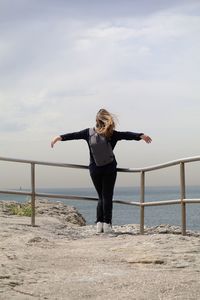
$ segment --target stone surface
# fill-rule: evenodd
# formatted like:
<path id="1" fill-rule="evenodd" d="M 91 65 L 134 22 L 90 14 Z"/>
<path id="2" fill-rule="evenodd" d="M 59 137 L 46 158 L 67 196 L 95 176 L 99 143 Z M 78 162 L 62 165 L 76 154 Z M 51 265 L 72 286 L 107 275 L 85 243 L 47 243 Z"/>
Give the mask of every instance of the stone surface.
<path id="1" fill-rule="evenodd" d="M 86 222 L 83 216 L 79 213 L 75 207 L 67 206 L 67 205 L 63 203 L 58 201 L 56 202 L 51 202 L 45 199 L 36 199 L 36 203 L 35 207 L 36 211 L 36 215 L 43 215 L 56 217 L 64 224 L 70 223 L 73 224 L 77 225 L 82 226 L 86 225 Z M 24 204 L 24 203 L 20 203 L 13 201 L 0 201 L 0 210 L 5 214 L 10 216 L 10 212 L 9 207 L 11 204 L 14 205 L 23 206 Z M 30 201 L 26 203 L 25 204 L 29 203 L 30 203 Z"/>
<path id="2" fill-rule="evenodd" d="M 168 225 L 162 225 L 150 228 L 145 228 L 145 235 L 139 235 L 139 225 L 113 226 L 113 234 L 96 234 L 96 226 L 81 226 L 63 221 L 63 207 L 55 203 L 50 205 L 43 202 L 36 217 L 36 227 L 30 226 L 30 218 L 8 215 L 4 210 L 0 210 L 0 300 L 59 299 L 107 299 L 166 300 L 177 299 L 184 300 L 188 299 L 195 300 L 200 299 L 200 234 L 191 232 L 186 236 L 180 235 L 180 228 Z M 45 206 L 51 207 L 46 210 Z M 55 209 L 55 214 L 51 212 Z"/>

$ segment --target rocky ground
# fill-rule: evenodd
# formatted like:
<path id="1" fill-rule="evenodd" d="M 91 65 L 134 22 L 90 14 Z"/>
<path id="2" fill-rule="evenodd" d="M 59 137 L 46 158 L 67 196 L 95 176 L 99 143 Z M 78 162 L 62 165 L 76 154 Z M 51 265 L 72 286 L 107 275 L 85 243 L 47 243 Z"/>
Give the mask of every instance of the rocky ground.
<path id="1" fill-rule="evenodd" d="M 126 299 L 147 300 L 166 299 L 191 299 L 195 300 L 200 299 L 200 234 L 191 232 L 186 236 L 182 236 L 178 227 L 166 225 L 150 228 L 146 228 L 144 235 L 139 235 L 139 225 L 114 226 L 112 234 L 96 234 L 95 226 L 85 226 L 85 220 L 74 208 L 70 208 L 61 203 L 50 203 L 46 201 L 37 201 L 36 227 L 30 226 L 30 218 L 28 217 L 10 215 L 9 211 L 4 202 L 0 202 L 0 299 L 5 300 L 60 299 L 108 299 Z"/>

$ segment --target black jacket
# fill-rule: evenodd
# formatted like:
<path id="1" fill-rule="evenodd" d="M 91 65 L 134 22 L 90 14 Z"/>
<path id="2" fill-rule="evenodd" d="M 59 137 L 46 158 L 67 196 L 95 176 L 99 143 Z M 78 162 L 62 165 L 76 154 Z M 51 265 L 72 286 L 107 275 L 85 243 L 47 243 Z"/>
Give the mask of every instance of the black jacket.
<path id="1" fill-rule="evenodd" d="M 62 140 L 63 141 L 74 140 L 78 140 L 82 139 L 86 141 L 88 145 L 90 153 L 90 162 L 89 169 L 91 173 L 98 172 L 112 172 L 116 171 L 116 168 L 117 164 L 116 159 L 111 163 L 105 166 L 98 167 L 95 163 L 90 149 L 89 142 L 89 128 L 88 128 L 81 131 L 71 133 L 67 133 L 60 136 Z M 112 149 L 114 149 L 118 141 L 123 140 L 137 140 L 137 141 L 141 140 L 141 135 L 143 135 L 143 133 L 136 133 L 128 131 L 123 132 L 117 131 L 114 130 L 112 135 L 109 140 L 110 143 L 112 147 Z"/>

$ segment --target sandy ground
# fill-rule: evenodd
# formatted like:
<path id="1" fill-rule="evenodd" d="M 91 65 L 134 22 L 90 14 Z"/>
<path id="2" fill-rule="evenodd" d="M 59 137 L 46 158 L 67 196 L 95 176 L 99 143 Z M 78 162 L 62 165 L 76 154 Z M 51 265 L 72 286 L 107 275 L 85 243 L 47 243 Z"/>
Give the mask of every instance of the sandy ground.
<path id="1" fill-rule="evenodd" d="M 120 299 L 151 299 L 181 299 L 200 299 L 200 236 L 182 236 L 178 234 L 167 233 L 160 234 L 153 230 L 147 230 L 146 234 L 142 236 L 138 234 L 138 225 L 115 226 L 113 234 L 101 234 L 97 235 L 95 226 L 80 226 L 65 224 L 53 216 L 40 216 L 36 217 L 37 227 L 30 227 L 30 218 L 5 215 L 1 212 L 0 217 L 0 299 L 5 300 L 60 299 Z M 161 232 L 167 232 L 163 225 Z"/>

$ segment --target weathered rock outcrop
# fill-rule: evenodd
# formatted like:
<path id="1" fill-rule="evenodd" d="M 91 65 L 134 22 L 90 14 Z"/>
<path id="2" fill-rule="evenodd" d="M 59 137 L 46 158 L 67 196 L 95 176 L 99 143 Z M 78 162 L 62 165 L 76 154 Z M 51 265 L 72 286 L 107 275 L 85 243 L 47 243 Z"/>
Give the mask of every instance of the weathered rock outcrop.
<path id="1" fill-rule="evenodd" d="M 69 206 L 61 202 L 51 202 L 45 199 L 36 199 L 36 216 L 39 215 L 44 215 L 58 218 L 63 224 L 67 224 L 67 223 L 81 226 L 85 226 L 86 225 L 86 221 L 83 216 L 79 213 L 77 209 L 74 207 Z M 12 214 L 10 208 L 11 204 L 13 206 L 18 206 L 22 208 L 31 202 L 21 203 L 13 201 L 0 201 L 0 208 L 4 214 Z"/>
<path id="2" fill-rule="evenodd" d="M 43 199 L 40 199 L 36 200 L 36 208 L 37 214 L 43 214 L 55 217 L 57 217 L 64 223 L 69 223 L 81 226 L 85 226 L 86 225 L 86 221 L 84 218 L 78 211 L 75 207 L 68 206 L 65 204 L 61 202 L 50 202 L 47 200 Z"/>

